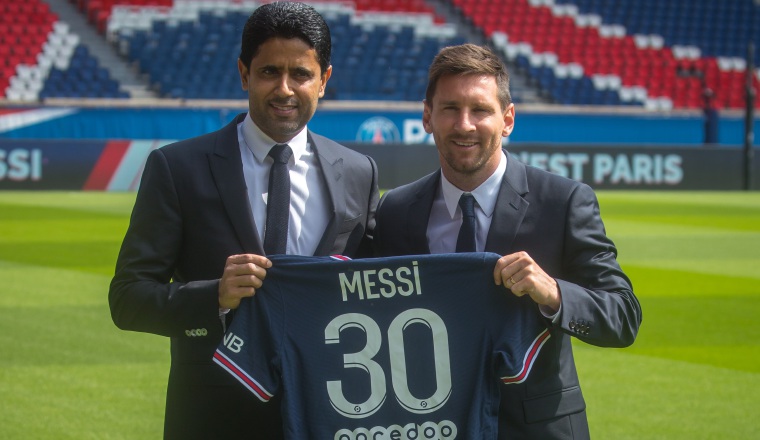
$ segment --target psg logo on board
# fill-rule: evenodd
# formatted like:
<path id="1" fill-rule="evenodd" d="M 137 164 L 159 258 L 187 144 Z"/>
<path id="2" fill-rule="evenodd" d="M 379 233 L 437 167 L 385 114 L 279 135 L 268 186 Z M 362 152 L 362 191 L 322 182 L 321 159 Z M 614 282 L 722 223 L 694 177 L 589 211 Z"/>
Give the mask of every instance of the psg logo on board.
<path id="1" fill-rule="evenodd" d="M 375 144 L 392 143 L 401 141 L 400 133 L 397 127 L 392 121 L 385 117 L 377 116 L 365 120 L 360 126 L 357 133 L 356 140 Z"/>

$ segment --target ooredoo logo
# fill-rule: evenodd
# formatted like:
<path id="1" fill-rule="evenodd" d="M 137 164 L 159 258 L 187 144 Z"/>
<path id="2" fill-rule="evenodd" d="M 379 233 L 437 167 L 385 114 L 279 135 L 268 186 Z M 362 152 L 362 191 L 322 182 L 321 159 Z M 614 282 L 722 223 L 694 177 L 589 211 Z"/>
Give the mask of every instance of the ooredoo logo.
<path id="1" fill-rule="evenodd" d="M 404 426 L 396 425 L 391 425 L 387 427 L 378 426 L 370 428 L 358 428 L 352 431 L 347 429 L 341 429 L 334 435 L 334 440 L 446 440 L 456 438 L 457 432 L 456 424 L 448 420 L 444 420 L 438 423 L 430 421 L 419 424 L 410 423 Z"/>

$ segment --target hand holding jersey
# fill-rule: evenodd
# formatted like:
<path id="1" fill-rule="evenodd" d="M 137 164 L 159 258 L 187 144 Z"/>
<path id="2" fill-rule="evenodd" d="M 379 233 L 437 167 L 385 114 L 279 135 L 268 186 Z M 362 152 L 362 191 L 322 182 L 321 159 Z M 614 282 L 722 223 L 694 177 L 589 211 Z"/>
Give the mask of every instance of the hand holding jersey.
<path id="1" fill-rule="evenodd" d="M 271 262 L 264 256 L 252 254 L 241 254 L 228 257 L 226 261 L 224 271 L 219 283 L 219 307 L 222 309 L 237 309 L 242 298 L 253 296 L 256 290 L 260 288 L 266 275 L 266 269 L 271 267 Z"/>
<path id="2" fill-rule="evenodd" d="M 497 261 L 494 270 L 494 280 L 497 285 L 503 285 L 517 296 L 529 295 L 531 299 L 538 304 L 547 315 L 553 315 L 559 311 L 561 300 L 561 293 L 555 279 L 547 274 L 530 256 L 527 252 L 518 252 L 504 256 Z"/>

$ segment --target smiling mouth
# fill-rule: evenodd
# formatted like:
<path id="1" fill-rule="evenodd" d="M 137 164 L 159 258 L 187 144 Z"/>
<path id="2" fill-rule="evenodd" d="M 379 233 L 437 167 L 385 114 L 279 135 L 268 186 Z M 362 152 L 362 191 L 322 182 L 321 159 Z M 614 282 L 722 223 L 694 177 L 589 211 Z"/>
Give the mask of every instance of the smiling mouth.
<path id="1" fill-rule="evenodd" d="M 293 111 L 298 108 L 298 102 L 291 100 L 286 100 L 282 101 L 277 100 L 268 102 L 270 106 L 276 113 L 288 113 Z"/>
<path id="2" fill-rule="evenodd" d="M 473 142 L 457 141 L 452 141 L 454 144 L 460 147 L 472 147 L 477 145 L 477 142 L 471 141 Z"/>

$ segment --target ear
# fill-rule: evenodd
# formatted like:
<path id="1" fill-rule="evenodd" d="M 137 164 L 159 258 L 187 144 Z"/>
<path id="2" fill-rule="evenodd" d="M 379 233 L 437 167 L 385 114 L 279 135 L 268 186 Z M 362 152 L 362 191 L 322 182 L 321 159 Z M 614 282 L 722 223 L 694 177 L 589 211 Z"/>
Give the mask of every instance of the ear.
<path id="1" fill-rule="evenodd" d="M 320 80 L 321 82 L 319 90 L 319 95 L 317 95 L 321 98 L 325 95 L 326 85 L 328 81 L 331 76 L 332 70 L 332 66 L 330 65 L 325 71 L 322 75 Z"/>
<path id="2" fill-rule="evenodd" d="M 513 103 L 509 105 L 509 106 L 504 113 L 504 120 L 505 126 L 502 132 L 502 136 L 505 137 L 509 136 L 513 130 L 514 126 L 515 118 L 515 108 Z"/>
<path id="3" fill-rule="evenodd" d="M 432 133 L 431 118 L 432 109 L 427 100 L 423 100 L 423 106 L 424 104 L 422 120 L 424 129 L 426 133 L 430 134 Z"/>
<path id="4" fill-rule="evenodd" d="M 240 77 L 242 89 L 247 91 L 248 89 L 249 74 L 248 67 L 247 68 L 239 58 L 238 60 L 238 69 Z"/>

